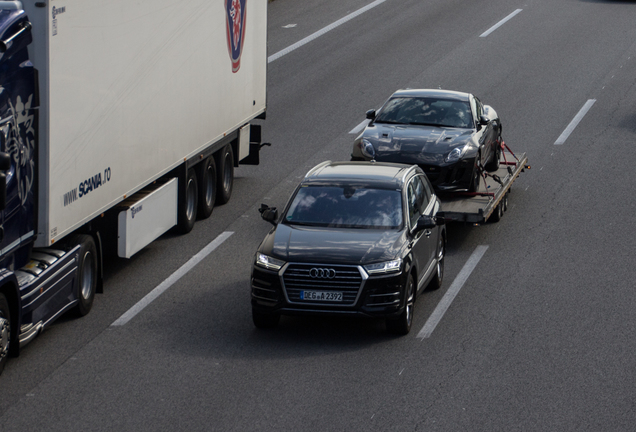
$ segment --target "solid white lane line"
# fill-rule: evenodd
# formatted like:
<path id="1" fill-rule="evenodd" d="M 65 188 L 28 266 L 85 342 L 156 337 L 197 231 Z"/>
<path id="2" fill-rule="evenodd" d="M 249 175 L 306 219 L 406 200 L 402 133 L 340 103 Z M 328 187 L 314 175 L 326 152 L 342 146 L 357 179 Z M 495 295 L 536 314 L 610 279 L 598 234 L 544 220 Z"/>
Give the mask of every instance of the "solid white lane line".
<path id="1" fill-rule="evenodd" d="M 268 57 L 268 64 L 287 54 L 306 44 L 332 30 L 352 19 L 373 8 L 385 2 L 387 0 L 377 0 L 372 3 L 348 15 L 316 32 L 288 47 Z"/>
<path id="2" fill-rule="evenodd" d="M 212 252 L 233 234 L 233 232 L 223 232 L 216 238 L 189 260 L 181 267 L 155 288 L 119 318 L 110 326 L 123 326 L 140 312 L 147 306 L 175 283 L 195 266 Z"/>
<path id="3" fill-rule="evenodd" d="M 349 134 L 353 134 L 357 135 L 359 133 L 368 125 L 370 121 L 369 119 L 366 119 L 363 121 L 353 129 L 350 132 L 349 130 Z"/>
<path id="4" fill-rule="evenodd" d="M 430 337 L 432 333 L 455 298 L 485 253 L 489 245 L 480 245 L 475 250 L 466 263 L 449 288 L 442 299 L 418 334 L 416 338 L 424 339 Z"/>
<path id="5" fill-rule="evenodd" d="M 517 9 L 512 13 L 505 18 L 500 21 L 488 30 L 479 36 L 482 37 L 486 37 L 496 30 L 498 28 L 522 11 L 522 9 Z"/>
<path id="6" fill-rule="evenodd" d="M 558 145 L 564 144 L 568 137 L 572 133 L 579 123 L 591 108 L 596 101 L 595 99 L 589 99 L 574 118 L 563 132 L 553 144 Z"/>

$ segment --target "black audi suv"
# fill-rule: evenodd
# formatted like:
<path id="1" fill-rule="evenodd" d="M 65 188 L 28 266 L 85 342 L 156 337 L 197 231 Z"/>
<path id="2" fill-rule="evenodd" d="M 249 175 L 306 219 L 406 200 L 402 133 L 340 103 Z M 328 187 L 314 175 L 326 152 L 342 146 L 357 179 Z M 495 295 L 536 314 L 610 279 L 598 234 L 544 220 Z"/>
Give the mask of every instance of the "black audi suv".
<path id="1" fill-rule="evenodd" d="M 251 277 L 251 294 L 253 321 L 258 328 L 275 327 L 281 315 L 354 315 L 386 318 L 387 330 L 397 334 L 407 334 L 411 327 L 416 296 L 426 288 L 435 289 L 442 285 L 446 234 L 442 219 L 435 217 L 441 205 L 423 171 L 416 165 L 368 162 L 327 162 L 319 164 L 309 171 L 294 192 L 280 216 L 277 210 L 264 205 L 260 209 L 262 218 L 274 225 L 257 250 Z"/>

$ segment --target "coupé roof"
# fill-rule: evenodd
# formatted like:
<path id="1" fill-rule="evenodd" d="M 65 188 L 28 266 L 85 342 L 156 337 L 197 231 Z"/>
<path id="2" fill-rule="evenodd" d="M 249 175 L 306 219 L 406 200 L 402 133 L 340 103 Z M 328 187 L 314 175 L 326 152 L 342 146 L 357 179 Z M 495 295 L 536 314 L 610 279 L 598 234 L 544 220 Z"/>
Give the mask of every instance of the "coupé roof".
<path id="1" fill-rule="evenodd" d="M 390 98 L 399 97 L 429 97 L 443 99 L 462 101 L 469 101 L 469 93 L 454 91 L 438 89 L 407 89 L 403 90 L 399 90 L 394 93 Z"/>

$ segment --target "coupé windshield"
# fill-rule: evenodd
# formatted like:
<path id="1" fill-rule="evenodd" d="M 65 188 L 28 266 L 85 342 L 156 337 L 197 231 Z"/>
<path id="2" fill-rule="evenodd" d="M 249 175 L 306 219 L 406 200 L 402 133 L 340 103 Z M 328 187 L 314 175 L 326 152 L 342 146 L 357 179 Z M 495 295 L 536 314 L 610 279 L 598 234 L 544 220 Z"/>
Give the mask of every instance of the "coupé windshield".
<path id="1" fill-rule="evenodd" d="M 389 100 L 382 109 L 375 119 L 375 123 L 388 123 L 418 125 L 424 125 L 445 127 L 469 128 L 472 124 L 472 117 L 469 103 L 460 101 L 430 98 L 406 97 L 396 97 Z"/>
<path id="2" fill-rule="evenodd" d="M 327 186 L 303 186 L 298 191 L 284 219 L 289 224 L 351 228 L 373 228 L 396 229 L 402 225 L 402 199 L 400 191 L 394 190 Z"/>

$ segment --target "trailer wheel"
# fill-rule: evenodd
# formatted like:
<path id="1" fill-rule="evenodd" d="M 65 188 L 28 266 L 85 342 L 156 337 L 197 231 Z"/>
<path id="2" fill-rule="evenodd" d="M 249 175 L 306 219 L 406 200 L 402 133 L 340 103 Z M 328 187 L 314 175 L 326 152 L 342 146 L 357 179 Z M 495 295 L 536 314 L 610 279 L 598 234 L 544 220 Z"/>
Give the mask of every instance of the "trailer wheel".
<path id="1" fill-rule="evenodd" d="M 194 225 L 197 213 L 198 199 L 198 192 L 197 177 L 194 169 L 190 168 L 187 173 L 186 182 L 185 187 L 180 192 L 178 224 L 178 230 L 183 234 L 189 233 L 192 229 Z"/>
<path id="2" fill-rule="evenodd" d="M 411 328 L 415 301 L 415 286 L 414 286 L 412 274 L 409 273 L 405 287 L 406 293 L 405 306 L 403 312 L 396 318 L 391 318 L 386 320 L 386 328 L 391 333 L 399 335 L 404 335 L 408 334 Z"/>
<path id="3" fill-rule="evenodd" d="M 97 251 L 95 243 L 93 239 L 90 235 L 77 235 L 71 239 L 71 246 L 80 245 L 79 257 L 77 274 L 78 292 L 78 303 L 75 309 L 76 316 L 86 316 L 90 311 L 93 304 L 97 286 L 98 269 L 97 268 Z"/>
<path id="4" fill-rule="evenodd" d="M 496 223 L 500 221 L 503 216 L 504 211 L 504 206 L 503 199 L 497 206 L 493 212 L 489 219 L 491 222 Z"/>
<path id="5" fill-rule="evenodd" d="M 217 160 L 217 175 L 218 181 L 217 200 L 219 204 L 224 204 L 228 202 L 231 196 L 233 184 L 234 157 L 232 147 L 229 143 L 226 147 L 219 152 Z"/>
<path id="6" fill-rule="evenodd" d="M 439 289 L 442 285 L 444 273 L 445 244 L 445 239 L 443 235 L 440 235 L 440 237 L 437 254 L 438 253 L 437 261 L 436 273 L 432 280 L 429 283 L 427 290 L 433 291 Z"/>
<path id="7" fill-rule="evenodd" d="M 213 157 L 208 157 L 203 163 L 199 165 L 198 174 L 198 183 L 199 187 L 198 200 L 198 217 L 201 219 L 207 219 L 211 214 L 215 204 L 217 189 L 216 165 Z"/>
<path id="8" fill-rule="evenodd" d="M 10 311 L 7 299 L 3 293 L 0 293 L 0 374 L 1 374 L 8 360 L 10 350 L 11 334 L 11 320 Z"/>

